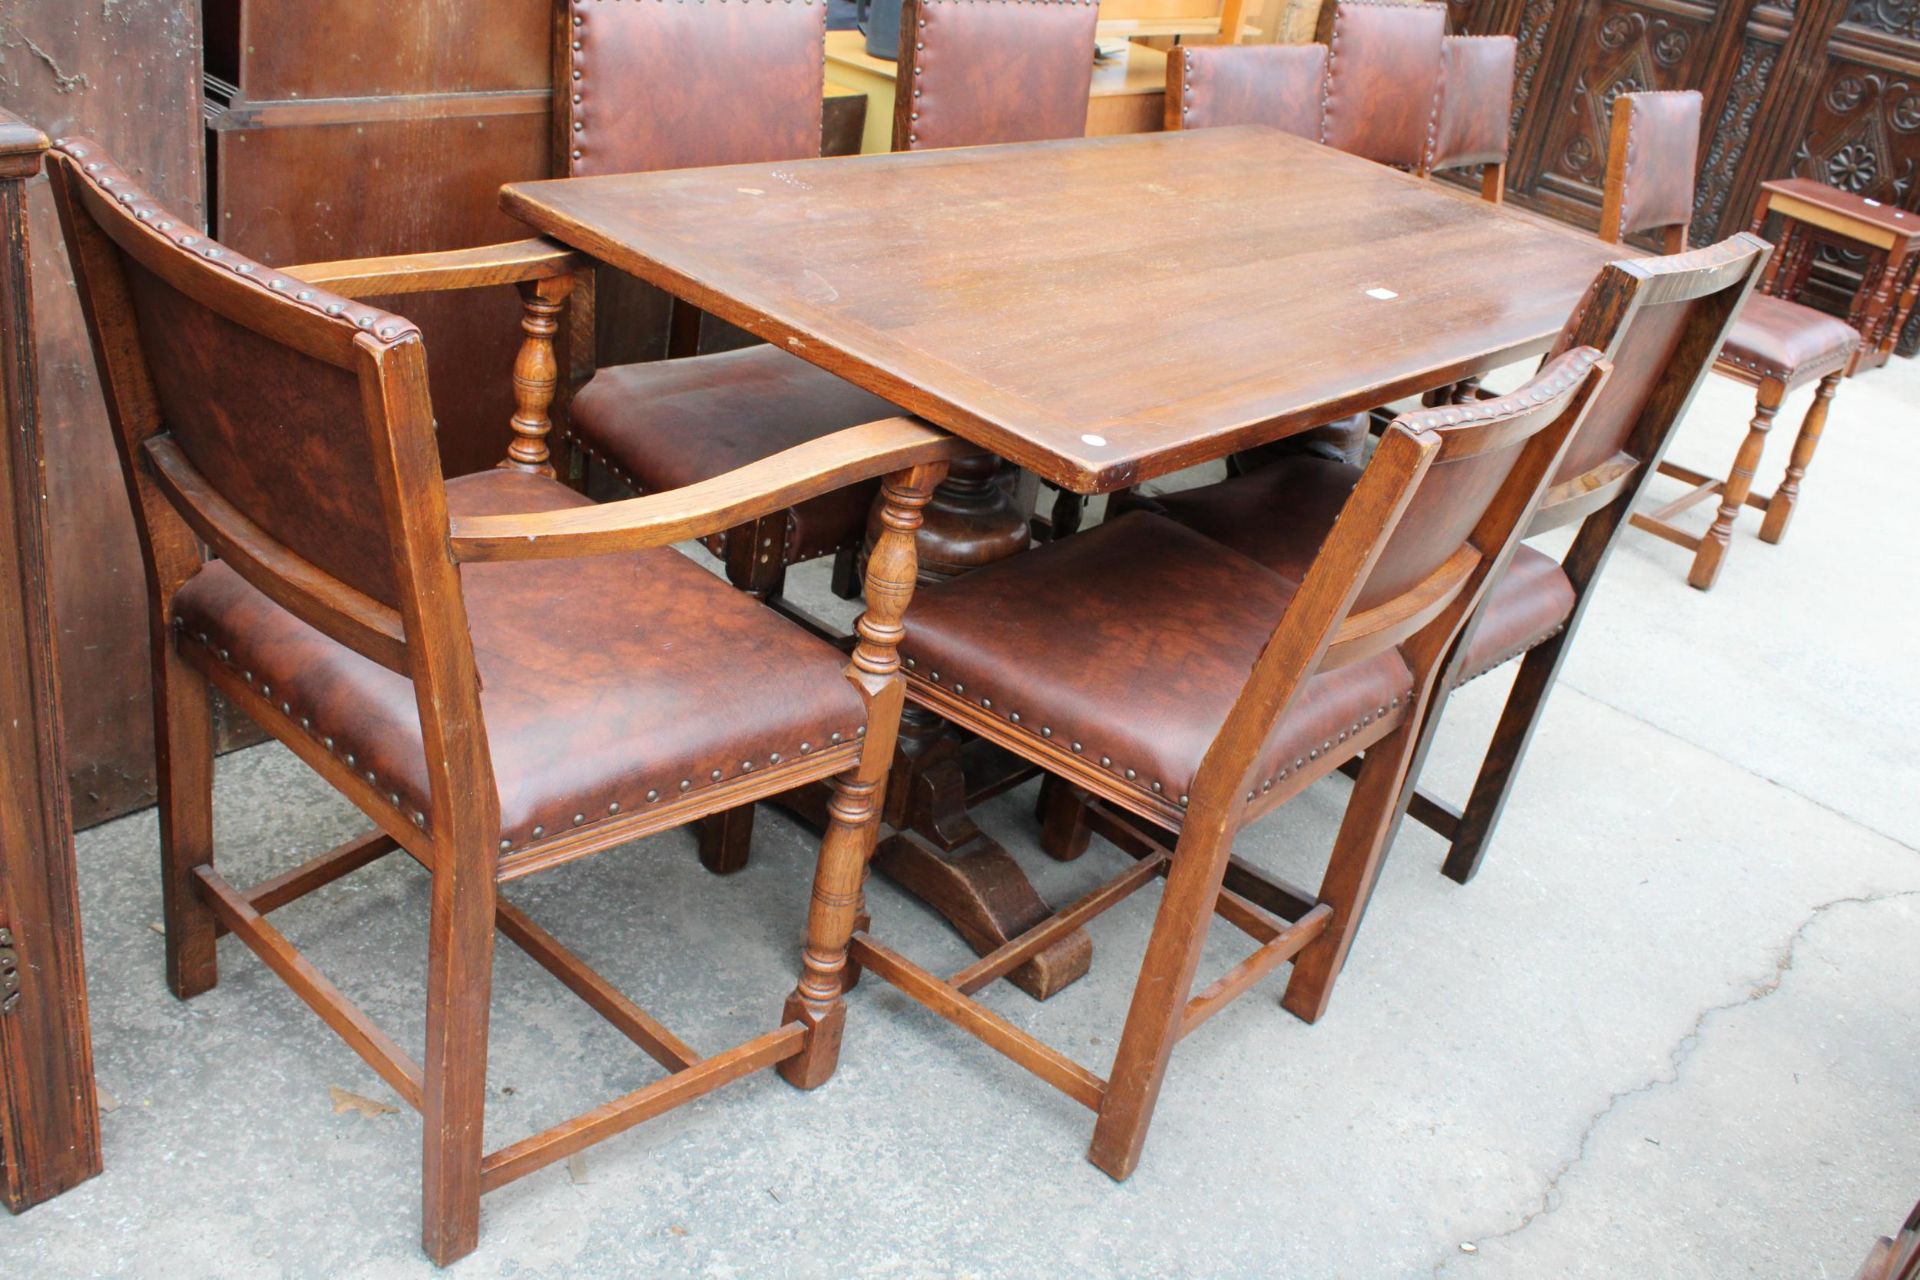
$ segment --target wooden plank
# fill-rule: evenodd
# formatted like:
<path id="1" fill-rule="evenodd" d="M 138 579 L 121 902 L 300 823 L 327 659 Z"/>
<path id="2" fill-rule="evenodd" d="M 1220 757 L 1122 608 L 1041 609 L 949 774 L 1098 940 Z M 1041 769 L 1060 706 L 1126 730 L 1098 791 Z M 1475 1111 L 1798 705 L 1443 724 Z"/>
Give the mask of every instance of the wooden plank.
<path id="1" fill-rule="evenodd" d="M 50 192 L 38 181 L 30 192 L 34 285 L 55 614 L 62 656 L 59 673 L 76 826 L 84 826 L 152 802 L 154 783 L 145 580 L 124 486 Z M 120 0 L 105 4 L 31 3 L 5 6 L 5 57 L 0 59 L 0 101 L 52 138 L 86 134 L 102 144 L 158 198 L 194 221 L 202 217 L 199 6 L 171 0 Z"/>
<path id="2" fill-rule="evenodd" d="M 1323 903 L 1207 987 L 1204 991 L 1189 1001 L 1183 1014 L 1178 1034 L 1183 1039 L 1280 965 L 1286 962 L 1324 931 L 1331 918 L 1331 907 Z"/>
<path id="3" fill-rule="evenodd" d="M 242 894 L 255 911 L 265 915 L 361 868 L 398 849 L 398 843 L 384 831 L 376 830 L 350 840 L 283 873 L 250 887 Z M 216 932 L 222 936 L 227 932 L 223 925 Z"/>
<path id="4" fill-rule="evenodd" d="M 388 1036 L 334 986 L 229 883 L 208 866 L 195 869 L 207 901 L 224 926 L 241 940 L 381 1076 L 408 1104 L 419 1110 L 422 1105 L 422 1078 L 419 1066 Z"/>
<path id="5" fill-rule="evenodd" d="M 490 1191 L 738 1079 L 796 1055 L 804 1045 L 806 1032 L 799 1023 L 792 1023 L 639 1089 L 563 1123 L 486 1156 L 482 1166 L 482 1191 Z"/>
<path id="6" fill-rule="evenodd" d="M 703 1061 L 702 1057 L 631 999 L 625 996 L 518 908 L 501 897 L 496 905 L 499 930 L 569 989 L 669 1071 L 684 1071 Z"/>
<path id="7" fill-rule="evenodd" d="M 934 975 L 861 933 L 854 936 L 851 954 L 862 967 L 890 983 L 938 1015 L 960 1027 L 1089 1109 L 1098 1111 L 1107 1086 L 1102 1078 L 953 988 Z"/>
<path id="8" fill-rule="evenodd" d="M 0 674 L 0 1200 L 15 1213 L 60 1193 L 101 1171 L 101 1161 L 67 782 L 63 758 L 53 610 L 49 599 L 50 535 L 35 336 L 25 180 L 39 171 L 46 138 L 0 111 L 0 406 Z"/>

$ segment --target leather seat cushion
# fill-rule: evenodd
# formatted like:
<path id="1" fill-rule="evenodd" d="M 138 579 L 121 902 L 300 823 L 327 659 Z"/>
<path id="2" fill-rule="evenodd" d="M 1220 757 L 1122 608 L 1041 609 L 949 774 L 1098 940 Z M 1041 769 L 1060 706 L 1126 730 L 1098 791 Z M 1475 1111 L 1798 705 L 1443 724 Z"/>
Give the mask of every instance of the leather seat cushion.
<path id="1" fill-rule="evenodd" d="M 1168 802 L 1183 803 L 1202 759 L 1294 593 L 1294 584 L 1226 547 L 1151 512 L 1134 512 L 944 583 L 921 587 L 907 615 L 904 647 L 911 682 L 936 685 L 1003 718 L 1010 731 L 1040 737 L 1113 775 L 1115 781 Z M 1273 778 L 1320 758 L 1363 727 L 1403 717 L 1412 675 L 1396 649 L 1312 678 L 1272 729 L 1260 753 L 1261 777 Z"/>
<path id="2" fill-rule="evenodd" d="M 897 407 L 773 346 L 761 344 L 733 351 L 601 369 L 572 400 L 568 432 L 628 484 L 642 492 L 664 491 L 703 481 L 843 428 L 901 414 Z M 872 481 L 820 496 L 796 507 L 788 538 L 789 562 L 825 555 L 862 538 L 879 481 Z"/>
<path id="3" fill-rule="evenodd" d="M 1859 333 L 1841 319 L 1792 301 L 1757 292 L 1749 296 L 1723 346 L 1720 359 L 1754 375 L 1776 378 L 1790 386 L 1816 376 L 1823 376 L 1843 366 L 1860 343 Z"/>
<path id="4" fill-rule="evenodd" d="M 1284 458 L 1225 482 L 1160 496 L 1154 500 L 1162 514 L 1255 560 L 1297 587 L 1361 474 L 1361 469 L 1309 455 Z M 1575 602 L 1573 588 L 1558 562 L 1522 543 L 1490 593 L 1465 655 L 1461 679 L 1470 679 L 1535 646 L 1564 626 Z"/>
<path id="5" fill-rule="evenodd" d="M 482 688 L 482 710 L 499 793 L 503 843 L 511 847 L 636 809 L 776 765 L 863 733 L 865 710 L 836 648 L 803 631 L 672 548 L 568 560 L 464 565 L 460 574 Z M 427 773 L 413 684 L 317 632 L 257 591 L 224 564 L 213 561 L 175 596 L 174 617 L 183 653 L 235 668 L 364 778 L 367 774 L 409 814 L 428 810 Z M 448 504 L 455 515 L 506 514 L 582 506 L 588 500 L 554 480 L 496 469 L 448 482 Z"/>

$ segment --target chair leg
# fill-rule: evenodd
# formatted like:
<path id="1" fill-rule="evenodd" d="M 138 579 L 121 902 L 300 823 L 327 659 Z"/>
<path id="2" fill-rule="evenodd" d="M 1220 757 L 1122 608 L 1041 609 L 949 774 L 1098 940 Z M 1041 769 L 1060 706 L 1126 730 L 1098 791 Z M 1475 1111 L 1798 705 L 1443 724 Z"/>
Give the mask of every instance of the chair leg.
<path id="1" fill-rule="evenodd" d="M 1762 540 L 1773 545 L 1782 541 L 1795 509 L 1801 483 L 1818 445 L 1826 420 L 1830 404 L 1844 373 L 1837 371 L 1820 380 L 1814 398 L 1801 424 L 1783 481 L 1768 503 L 1760 534 Z"/>
<path id="2" fill-rule="evenodd" d="M 856 543 L 840 548 L 835 555 L 831 578 L 830 589 L 840 600 L 859 601 L 863 595 L 863 573 L 860 561 L 860 546 Z"/>
<path id="3" fill-rule="evenodd" d="M 177 654 L 170 635 L 156 638 L 154 709 L 157 731 L 163 913 L 168 987 L 183 1000 L 212 989 L 217 983 L 216 917 L 199 895 L 194 868 L 213 864 L 212 792 L 214 765 L 209 684 Z"/>
<path id="4" fill-rule="evenodd" d="M 700 860 L 707 870 L 718 875 L 732 874 L 745 868 L 749 860 L 754 820 L 755 806 L 747 804 L 707 816 L 696 823 Z"/>
<path id="5" fill-rule="evenodd" d="M 1088 1154 L 1089 1161 L 1117 1180 L 1127 1179 L 1137 1165 L 1187 1003 L 1231 853 L 1233 832 L 1227 828 L 1203 833 L 1189 827 L 1179 841 L 1137 981 Z"/>
<path id="6" fill-rule="evenodd" d="M 1334 911 L 1328 928 L 1296 957 L 1282 1005 L 1308 1023 L 1316 1022 L 1325 1011 L 1335 981 L 1342 968 L 1377 879 L 1397 813 L 1401 786 L 1422 720 L 1414 718 L 1367 751 L 1348 804 L 1318 897 Z"/>
<path id="7" fill-rule="evenodd" d="M 442 848 L 432 878 L 423 1095 L 423 1248 L 436 1264 L 444 1267 L 472 1252 L 478 1241 L 487 1051 L 497 887 L 490 873 L 460 868 L 490 866 L 491 859 L 463 857 L 454 849 Z"/>
<path id="8" fill-rule="evenodd" d="M 784 511 L 727 531 L 726 575 L 734 586 L 763 600 L 779 595 L 784 585 L 786 571 L 785 556 L 786 519 Z"/>
<path id="9" fill-rule="evenodd" d="M 1091 829 L 1087 822 L 1089 802 L 1086 793 L 1055 775 L 1048 774 L 1043 779 L 1036 807 L 1036 815 L 1041 823 L 1039 843 L 1044 852 L 1058 861 L 1072 861 L 1083 855 L 1090 846 Z"/>
<path id="10" fill-rule="evenodd" d="M 845 1015 L 843 996 L 856 976 L 848 972 L 848 944 L 864 910 L 863 883 L 877 836 L 879 790 L 889 760 L 882 757 L 875 763 L 834 779 L 828 807 L 829 823 L 823 839 L 812 890 L 800 982 L 786 1003 L 782 1021 L 805 1023 L 809 1037 L 800 1053 L 778 1064 L 780 1074 L 797 1087 L 811 1089 L 825 1083 L 836 1069 Z"/>
<path id="11" fill-rule="evenodd" d="M 1784 395 L 1784 384 L 1770 377 L 1760 382 L 1755 413 L 1721 493 L 1721 500 L 1713 525 L 1701 540 L 1688 576 L 1689 584 L 1702 591 L 1711 589 L 1718 577 L 1730 546 L 1734 521 L 1745 504 L 1764 448 L 1765 440 Z"/>
<path id="12" fill-rule="evenodd" d="M 1477 874 L 1487 845 L 1503 811 L 1515 776 L 1526 753 L 1567 646 L 1567 632 L 1563 631 L 1532 649 L 1522 661 L 1442 868 L 1444 874 L 1463 886 Z"/>

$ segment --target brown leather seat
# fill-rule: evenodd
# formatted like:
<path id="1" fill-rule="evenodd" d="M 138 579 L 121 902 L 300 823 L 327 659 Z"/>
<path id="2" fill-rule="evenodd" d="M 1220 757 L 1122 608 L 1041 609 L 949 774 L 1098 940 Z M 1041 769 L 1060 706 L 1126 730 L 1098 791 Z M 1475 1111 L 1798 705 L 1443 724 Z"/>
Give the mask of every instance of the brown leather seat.
<path id="1" fill-rule="evenodd" d="M 1359 468 L 1309 456 L 1287 458 L 1225 482 L 1157 497 L 1154 508 L 1168 518 L 1260 563 L 1291 584 L 1298 584 L 1362 472 Z M 1495 581 L 1468 643 L 1461 672 L 1462 681 L 1479 675 L 1541 642 L 1564 626 L 1576 602 L 1573 588 L 1557 561 L 1521 543 L 1504 574 Z"/>
<path id="2" fill-rule="evenodd" d="M 574 399 L 570 414 L 572 434 L 587 453 L 641 493 L 666 491 L 705 480 L 843 428 L 900 414 L 901 409 L 771 345 L 760 345 L 727 352 L 601 369 Z M 789 564 L 827 554 L 862 535 L 878 484 L 874 481 L 822 496 L 793 508 L 786 551 Z"/>
<path id="3" fill-rule="evenodd" d="M 502 843 L 507 848 L 786 762 L 861 733 L 866 714 L 837 649 L 807 634 L 674 550 L 656 550 L 575 560 L 466 565 L 460 573 L 482 686 L 482 706 L 500 799 Z M 238 669 L 338 757 L 385 789 L 411 812 L 427 809 L 428 784 L 414 684 L 311 629 L 215 561 L 182 588 L 175 599 L 174 624 L 201 660 Z M 448 507 L 454 515 L 527 513 L 588 504 L 560 483 L 530 474 L 495 470 L 448 482 Z"/>
<path id="4" fill-rule="evenodd" d="M 902 647 L 910 680 L 933 684 L 1005 718 L 1008 724 L 1080 755 L 1143 793 L 1181 804 L 1206 751 L 1295 590 L 1295 583 L 1186 528 L 1152 513 L 1136 512 L 939 585 L 924 586 L 917 595 Z M 1275 725 L 1258 757 L 1260 779 L 1276 781 L 1364 727 L 1401 718 L 1413 678 L 1396 648 L 1310 679 L 1288 713 Z"/>
<path id="5" fill-rule="evenodd" d="M 1722 348 L 1720 359 L 1758 376 L 1775 378 L 1790 386 L 1845 366 L 1860 341 L 1859 333 L 1841 319 L 1789 300 L 1756 291 L 1748 298 Z"/>

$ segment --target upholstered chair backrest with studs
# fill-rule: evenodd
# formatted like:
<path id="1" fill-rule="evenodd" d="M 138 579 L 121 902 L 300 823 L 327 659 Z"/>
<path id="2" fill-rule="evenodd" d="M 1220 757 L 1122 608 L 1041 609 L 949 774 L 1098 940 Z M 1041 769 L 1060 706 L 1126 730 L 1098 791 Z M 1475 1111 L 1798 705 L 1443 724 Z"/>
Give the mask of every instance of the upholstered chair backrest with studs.
<path id="1" fill-rule="evenodd" d="M 1098 6 L 1096 0 L 905 0 L 893 133 L 895 151 L 1078 138 L 1085 133 L 1095 49 Z"/>
<path id="2" fill-rule="evenodd" d="M 1322 141 L 1337 149 L 1381 163 L 1412 169 L 1419 167 L 1426 153 L 1441 69 L 1447 10 L 1443 3 L 1402 3 L 1395 0 L 1337 0 L 1331 30 L 1322 117 Z"/>
<path id="3" fill-rule="evenodd" d="M 1613 104 L 1600 233 L 1605 240 L 1619 242 L 1642 232 L 1659 232 L 1666 253 L 1677 253 L 1685 248 L 1695 195 L 1695 177 L 1702 122 L 1702 98 L 1696 90 L 1624 93 Z"/>
<path id="4" fill-rule="evenodd" d="M 1441 69 L 1433 121 L 1422 169 L 1427 172 L 1483 165 L 1503 165 L 1508 158 L 1511 106 L 1518 44 L 1513 36 L 1447 36 L 1442 43 Z"/>
<path id="5" fill-rule="evenodd" d="M 1182 45 L 1169 54 L 1164 126 L 1169 130 L 1258 124 L 1319 141 L 1327 46 L 1313 43 L 1297 45 Z"/>
<path id="6" fill-rule="evenodd" d="M 818 156 L 821 144 L 826 0 L 556 0 L 555 83 L 560 92 L 554 115 L 554 158 L 560 176 L 583 176 L 738 163 L 762 163 Z"/>

